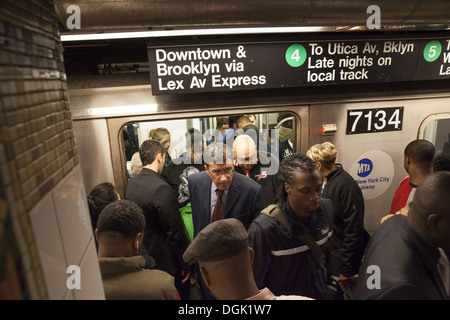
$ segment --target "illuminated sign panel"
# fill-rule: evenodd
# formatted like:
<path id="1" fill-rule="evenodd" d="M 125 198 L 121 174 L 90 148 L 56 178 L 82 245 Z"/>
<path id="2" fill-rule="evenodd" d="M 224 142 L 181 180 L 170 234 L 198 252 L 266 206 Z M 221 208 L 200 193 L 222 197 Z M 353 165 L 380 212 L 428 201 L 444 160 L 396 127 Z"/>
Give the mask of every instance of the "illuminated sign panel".
<path id="1" fill-rule="evenodd" d="M 260 43 L 248 42 L 225 44 L 169 46 L 148 46 L 151 83 L 153 94 L 175 94 L 199 92 L 225 91 L 315 86 L 324 85 L 339 85 L 441 79 L 450 78 L 450 39 L 437 39 L 353 40 L 293 42 L 268 42 Z"/>

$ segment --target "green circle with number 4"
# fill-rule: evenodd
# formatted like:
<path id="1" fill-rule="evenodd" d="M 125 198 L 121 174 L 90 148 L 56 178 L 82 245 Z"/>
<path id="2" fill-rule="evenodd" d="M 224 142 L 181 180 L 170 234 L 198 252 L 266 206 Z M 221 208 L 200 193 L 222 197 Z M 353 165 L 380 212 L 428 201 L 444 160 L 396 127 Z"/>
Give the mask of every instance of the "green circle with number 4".
<path id="1" fill-rule="evenodd" d="M 436 60 L 440 56 L 442 49 L 441 43 L 439 41 L 433 40 L 435 41 L 431 41 L 425 46 L 423 54 L 425 60 L 429 62 L 432 62 Z"/>
<path id="2" fill-rule="evenodd" d="M 298 67 L 302 65 L 306 60 L 307 56 L 306 50 L 302 45 L 298 44 L 292 44 L 287 50 L 285 56 L 287 63 L 292 67 Z"/>

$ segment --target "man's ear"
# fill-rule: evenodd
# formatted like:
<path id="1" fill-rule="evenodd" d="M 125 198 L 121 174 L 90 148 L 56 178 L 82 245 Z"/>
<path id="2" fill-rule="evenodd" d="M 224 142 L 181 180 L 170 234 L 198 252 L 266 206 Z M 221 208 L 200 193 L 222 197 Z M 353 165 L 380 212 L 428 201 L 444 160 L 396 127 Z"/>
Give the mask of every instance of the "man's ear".
<path id="1" fill-rule="evenodd" d="M 254 251 L 250 246 L 249 248 L 250 262 L 252 266 L 254 259 Z"/>
<path id="2" fill-rule="evenodd" d="M 212 282 L 211 283 L 211 278 L 209 274 L 207 269 L 205 267 L 201 266 L 200 267 L 200 271 L 205 282 L 205 283 L 208 287 L 211 286 Z"/>
<path id="3" fill-rule="evenodd" d="M 426 220 L 428 228 L 434 232 L 439 232 L 441 228 L 441 223 L 442 225 L 443 219 L 438 215 L 440 214 L 429 214 Z"/>
<path id="4" fill-rule="evenodd" d="M 409 156 L 405 156 L 407 155 L 403 156 L 405 157 L 405 163 L 408 165 L 412 164 L 411 163 Z"/>
<path id="5" fill-rule="evenodd" d="M 142 233 L 138 233 L 136 237 L 134 238 L 132 242 L 132 246 L 137 250 L 139 250 L 140 245 L 142 242 L 143 235 Z"/>
<path id="6" fill-rule="evenodd" d="M 98 228 L 96 228 L 94 234 L 95 232 L 95 238 L 98 244 L 99 241 L 98 232 Z"/>

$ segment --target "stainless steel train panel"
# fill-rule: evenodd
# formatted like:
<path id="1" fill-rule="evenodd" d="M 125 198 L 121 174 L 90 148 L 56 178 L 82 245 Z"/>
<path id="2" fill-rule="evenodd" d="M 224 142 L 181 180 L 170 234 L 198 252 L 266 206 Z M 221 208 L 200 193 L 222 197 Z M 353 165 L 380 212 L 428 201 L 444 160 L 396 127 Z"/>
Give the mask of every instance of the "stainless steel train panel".
<path id="1" fill-rule="evenodd" d="M 403 157 L 404 149 L 410 141 L 424 137 L 419 135 L 419 128 L 423 120 L 431 114 L 448 112 L 450 108 L 450 98 L 414 98 L 347 103 L 312 105 L 310 111 L 310 122 L 311 134 L 310 145 L 329 141 L 336 145 L 338 152 L 337 162 L 341 163 L 346 170 L 350 172 L 358 157 L 372 150 L 381 157 L 384 152 L 392 158 L 394 173 L 390 184 L 382 194 L 369 199 L 365 197 L 366 212 L 365 217 L 365 224 L 368 231 L 373 232 L 380 223 L 380 219 L 389 212 L 392 198 L 402 179 L 407 176 L 403 163 Z M 377 132 L 358 134 L 346 134 L 347 110 L 397 107 L 404 106 L 402 131 Z M 331 123 L 337 124 L 336 134 L 331 136 L 325 136 L 321 134 L 322 125 Z M 388 161 L 379 165 L 388 166 Z"/>
<path id="2" fill-rule="evenodd" d="M 71 91 L 71 108 L 74 121 L 74 128 L 87 191 L 96 184 L 105 181 L 114 182 L 122 198 L 126 187 L 126 164 L 120 128 L 128 123 L 135 122 L 213 117 L 220 115 L 247 114 L 266 114 L 290 111 L 296 115 L 295 145 L 297 150 L 306 153 L 310 146 L 326 141 L 334 143 L 338 149 L 338 160 L 349 173 L 354 168 L 356 160 L 369 151 L 386 158 L 393 171 L 388 187 L 380 194 L 372 195 L 369 189 L 364 193 L 370 195 L 366 200 L 366 214 L 365 223 L 368 231 L 373 232 L 379 224 L 381 218 L 388 213 L 393 195 L 401 180 L 408 175 L 403 167 L 403 150 L 410 141 L 423 136 L 424 132 L 419 132 L 419 128 L 427 123 L 423 121 L 432 114 L 449 112 L 450 100 L 447 94 L 438 94 L 357 98 L 340 99 L 335 102 L 295 105 L 292 101 L 286 102 L 282 98 L 275 104 L 246 105 L 245 100 L 241 104 L 223 105 L 221 101 L 212 101 L 210 106 L 204 103 L 200 106 L 190 102 L 178 101 L 174 103 L 163 102 L 151 95 L 149 86 L 131 86 L 115 88 L 103 88 Z M 361 110 L 403 107 L 402 129 L 399 131 L 375 132 L 356 134 L 346 134 L 347 118 L 347 110 Z M 337 127 L 335 134 L 324 136 L 322 130 L 324 124 Z"/>
<path id="3" fill-rule="evenodd" d="M 91 120 L 83 120 L 73 121 L 73 129 L 75 138 L 84 180 L 86 191 L 88 194 L 92 188 L 99 183 L 104 182 L 108 182 L 115 183 L 111 157 L 112 151 L 110 147 L 109 136 L 106 120 L 104 119 L 93 119 Z"/>

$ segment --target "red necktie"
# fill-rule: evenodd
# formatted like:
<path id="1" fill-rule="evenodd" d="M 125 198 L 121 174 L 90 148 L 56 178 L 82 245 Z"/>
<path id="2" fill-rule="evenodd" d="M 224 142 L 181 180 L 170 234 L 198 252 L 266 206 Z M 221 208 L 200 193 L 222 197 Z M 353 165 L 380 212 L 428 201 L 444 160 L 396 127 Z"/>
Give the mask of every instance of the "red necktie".
<path id="1" fill-rule="evenodd" d="M 224 207 L 222 200 L 222 198 L 224 191 L 217 189 L 216 188 L 217 201 L 215 205 L 211 222 L 213 222 L 222 219 L 223 215 L 223 211 Z"/>

